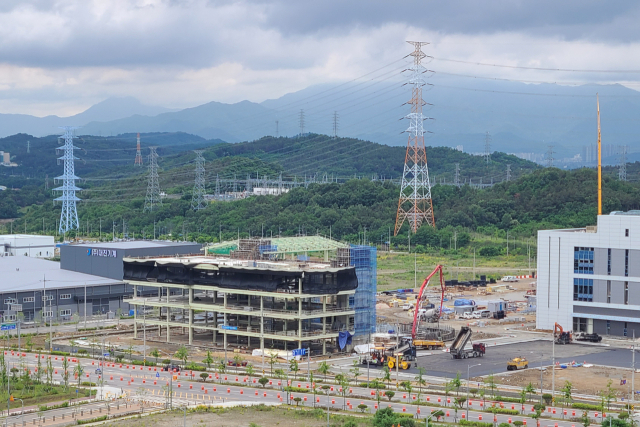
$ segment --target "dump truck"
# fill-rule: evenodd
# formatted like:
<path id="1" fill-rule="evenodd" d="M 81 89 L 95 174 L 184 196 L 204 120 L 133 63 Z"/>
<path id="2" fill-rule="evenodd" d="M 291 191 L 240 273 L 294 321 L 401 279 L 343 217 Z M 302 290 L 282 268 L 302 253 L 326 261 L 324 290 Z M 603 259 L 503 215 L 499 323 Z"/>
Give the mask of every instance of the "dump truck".
<path id="1" fill-rule="evenodd" d="M 561 325 L 555 322 L 554 329 L 554 340 L 556 344 L 561 344 L 563 345 L 572 343 L 573 339 L 571 331 L 564 331 Z"/>
<path id="2" fill-rule="evenodd" d="M 528 368 L 528 361 L 524 358 L 514 358 L 507 363 L 507 370 L 510 371 L 515 370 L 524 369 Z"/>
<path id="3" fill-rule="evenodd" d="M 427 350 L 441 349 L 445 348 L 445 344 L 443 341 L 437 340 L 422 340 L 418 339 L 413 342 L 416 348 L 421 349 L 429 349 Z"/>
<path id="4" fill-rule="evenodd" d="M 462 359 L 485 356 L 486 348 L 485 344 L 481 343 L 473 344 L 471 349 L 465 349 L 465 347 L 471 338 L 472 334 L 472 330 L 466 326 L 462 326 L 450 348 L 450 353 L 454 359 Z"/>
<path id="5" fill-rule="evenodd" d="M 590 333 L 592 334 L 586 333 L 580 333 L 576 335 L 576 340 L 579 341 L 597 342 L 601 342 L 603 337 L 596 333 Z"/>

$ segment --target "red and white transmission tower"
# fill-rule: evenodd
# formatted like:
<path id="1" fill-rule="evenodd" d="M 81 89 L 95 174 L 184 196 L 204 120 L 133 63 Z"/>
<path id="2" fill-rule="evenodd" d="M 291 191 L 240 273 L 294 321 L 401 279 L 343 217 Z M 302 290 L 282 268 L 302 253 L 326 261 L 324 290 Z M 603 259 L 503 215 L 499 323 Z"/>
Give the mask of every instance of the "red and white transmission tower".
<path id="1" fill-rule="evenodd" d="M 142 156 L 141 155 L 140 139 L 140 135 L 141 134 L 137 133 L 137 149 L 134 165 L 142 166 L 143 164 Z"/>
<path id="2" fill-rule="evenodd" d="M 405 220 L 409 222 L 410 231 L 415 233 L 424 221 L 431 226 L 435 227 L 431 191 L 424 140 L 424 128 L 423 123 L 426 118 L 422 113 L 425 103 L 422 97 L 422 87 L 426 84 L 423 74 L 428 71 L 421 63 L 422 59 L 428 56 L 420 48 L 429 43 L 407 41 L 414 46 L 414 51 L 409 55 L 414 57 L 413 65 L 407 70 L 412 72 L 409 82 L 412 86 L 411 113 L 406 116 L 410 121 L 410 125 L 406 131 L 409 135 L 398 206 L 394 235 L 397 235 Z"/>

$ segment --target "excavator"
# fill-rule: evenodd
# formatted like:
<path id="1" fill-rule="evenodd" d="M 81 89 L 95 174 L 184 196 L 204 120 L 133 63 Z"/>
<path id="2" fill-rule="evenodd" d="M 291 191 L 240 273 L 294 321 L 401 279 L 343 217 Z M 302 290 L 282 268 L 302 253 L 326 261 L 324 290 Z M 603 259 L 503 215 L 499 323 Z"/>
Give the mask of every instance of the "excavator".
<path id="1" fill-rule="evenodd" d="M 554 326 L 554 340 L 556 344 L 568 344 L 572 343 L 573 339 L 571 331 L 564 331 L 561 325 L 556 322 Z"/>

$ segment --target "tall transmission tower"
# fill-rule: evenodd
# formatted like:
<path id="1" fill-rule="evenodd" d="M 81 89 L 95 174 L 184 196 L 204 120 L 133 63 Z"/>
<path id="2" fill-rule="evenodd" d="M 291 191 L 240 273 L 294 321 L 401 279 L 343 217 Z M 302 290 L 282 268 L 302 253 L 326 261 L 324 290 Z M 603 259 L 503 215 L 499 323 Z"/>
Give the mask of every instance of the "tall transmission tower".
<path id="1" fill-rule="evenodd" d="M 455 170 L 454 181 L 454 185 L 459 187 L 460 185 L 460 168 L 459 163 L 455 163 Z"/>
<path id="2" fill-rule="evenodd" d="M 204 150 L 194 150 L 196 157 L 195 180 L 191 204 L 192 209 L 197 211 L 206 207 L 204 198 L 205 192 L 205 170 L 204 165 L 205 161 L 202 154 Z"/>
<path id="3" fill-rule="evenodd" d="M 158 155 L 156 151 L 156 147 L 149 147 L 150 151 L 149 158 L 149 171 L 147 192 L 145 199 L 144 212 L 152 212 L 157 205 L 162 205 L 162 202 L 160 194 L 157 159 Z"/>
<path id="4" fill-rule="evenodd" d="M 619 158 L 619 180 L 622 181 L 627 181 L 627 174 L 626 170 L 627 158 L 627 145 L 623 145 L 619 147 L 620 160 Z"/>
<path id="5" fill-rule="evenodd" d="M 334 111 L 333 118 L 333 137 L 334 139 L 337 138 L 338 128 L 338 116 L 337 111 Z"/>
<path id="6" fill-rule="evenodd" d="M 410 231 L 415 233 L 425 220 L 429 226 L 435 227 L 426 152 L 424 141 L 424 127 L 423 123 L 426 118 L 422 113 L 424 102 L 422 96 L 422 87 L 426 84 L 423 75 L 428 70 L 420 63 L 427 55 L 421 51 L 422 46 L 429 43 L 409 41 L 414 47 L 414 51 L 409 55 L 414 57 L 413 65 L 407 70 L 412 72 L 409 82 L 412 86 L 411 113 L 406 116 L 410 121 L 407 131 L 409 135 L 397 212 L 394 235 L 397 235 L 405 220 L 409 222 Z"/>
<path id="7" fill-rule="evenodd" d="M 137 133 L 137 149 L 134 165 L 141 166 L 143 165 L 143 162 L 141 152 L 140 139 L 140 135 L 141 134 Z"/>
<path id="8" fill-rule="evenodd" d="M 506 176 L 506 180 L 507 182 L 511 180 L 511 165 L 509 164 L 507 164 Z"/>
<path id="9" fill-rule="evenodd" d="M 546 154 L 546 166 L 549 167 L 553 167 L 554 157 L 555 152 L 553 150 L 554 146 L 553 145 L 549 145 Z"/>
<path id="10" fill-rule="evenodd" d="M 277 120 L 275 121 L 276 127 L 276 131 L 275 135 L 277 139 L 279 136 L 279 121 Z"/>
<path id="11" fill-rule="evenodd" d="M 75 181 L 81 179 L 75 175 L 74 164 L 75 157 L 72 150 L 79 148 L 73 145 L 73 133 L 74 127 L 65 126 L 61 127 L 65 132 L 62 138 L 64 138 L 64 146 L 56 148 L 63 151 L 63 155 L 57 159 L 64 161 L 64 174 L 55 179 L 63 181 L 62 186 L 54 189 L 54 191 L 62 191 L 62 195 L 54 200 L 62 202 L 62 207 L 59 228 L 59 233 L 64 234 L 70 230 L 79 228 L 79 224 L 76 205 L 76 202 L 81 200 L 76 195 L 76 191 L 82 190 L 76 186 Z"/>
<path id="12" fill-rule="evenodd" d="M 491 159 L 491 137 L 488 131 L 487 130 L 485 137 L 484 155 L 486 164 L 488 165 Z"/>
<path id="13" fill-rule="evenodd" d="M 30 140 L 28 140 L 27 143 L 27 152 L 29 155 L 30 151 Z"/>
<path id="14" fill-rule="evenodd" d="M 305 110 L 301 109 L 299 115 L 299 116 L 300 136 L 304 135 L 305 118 L 304 111 Z"/>

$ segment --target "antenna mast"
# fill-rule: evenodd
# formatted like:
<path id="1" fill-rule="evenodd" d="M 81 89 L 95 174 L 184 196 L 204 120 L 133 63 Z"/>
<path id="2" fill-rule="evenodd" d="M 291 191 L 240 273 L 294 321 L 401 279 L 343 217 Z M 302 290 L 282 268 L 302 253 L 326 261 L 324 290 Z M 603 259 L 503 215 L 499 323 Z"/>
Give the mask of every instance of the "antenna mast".
<path id="1" fill-rule="evenodd" d="M 425 103 L 422 97 L 422 88 L 426 83 L 422 75 L 428 70 L 420 63 L 427 55 L 421 51 L 422 46 L 429 43 L 409 41 L 414 47 L 414 51 L 409 55 L 414 57 L 414 63 L 409 69 L 412 73 L 409 82 L 412 86 L 411 113 L 406 116 L 410 121 L 410 125 L 406 131 L 409 135 L 397 212 L 396 222 L 393 235 L 397 235 L 405 220 L 409 222 L 410 232 L 415 233 L 425 220 L 429 226 L 435 227 L 426 152 L 424 141 L 424 127 L 423 123 L 426 118 L 422 113 Z"/>

